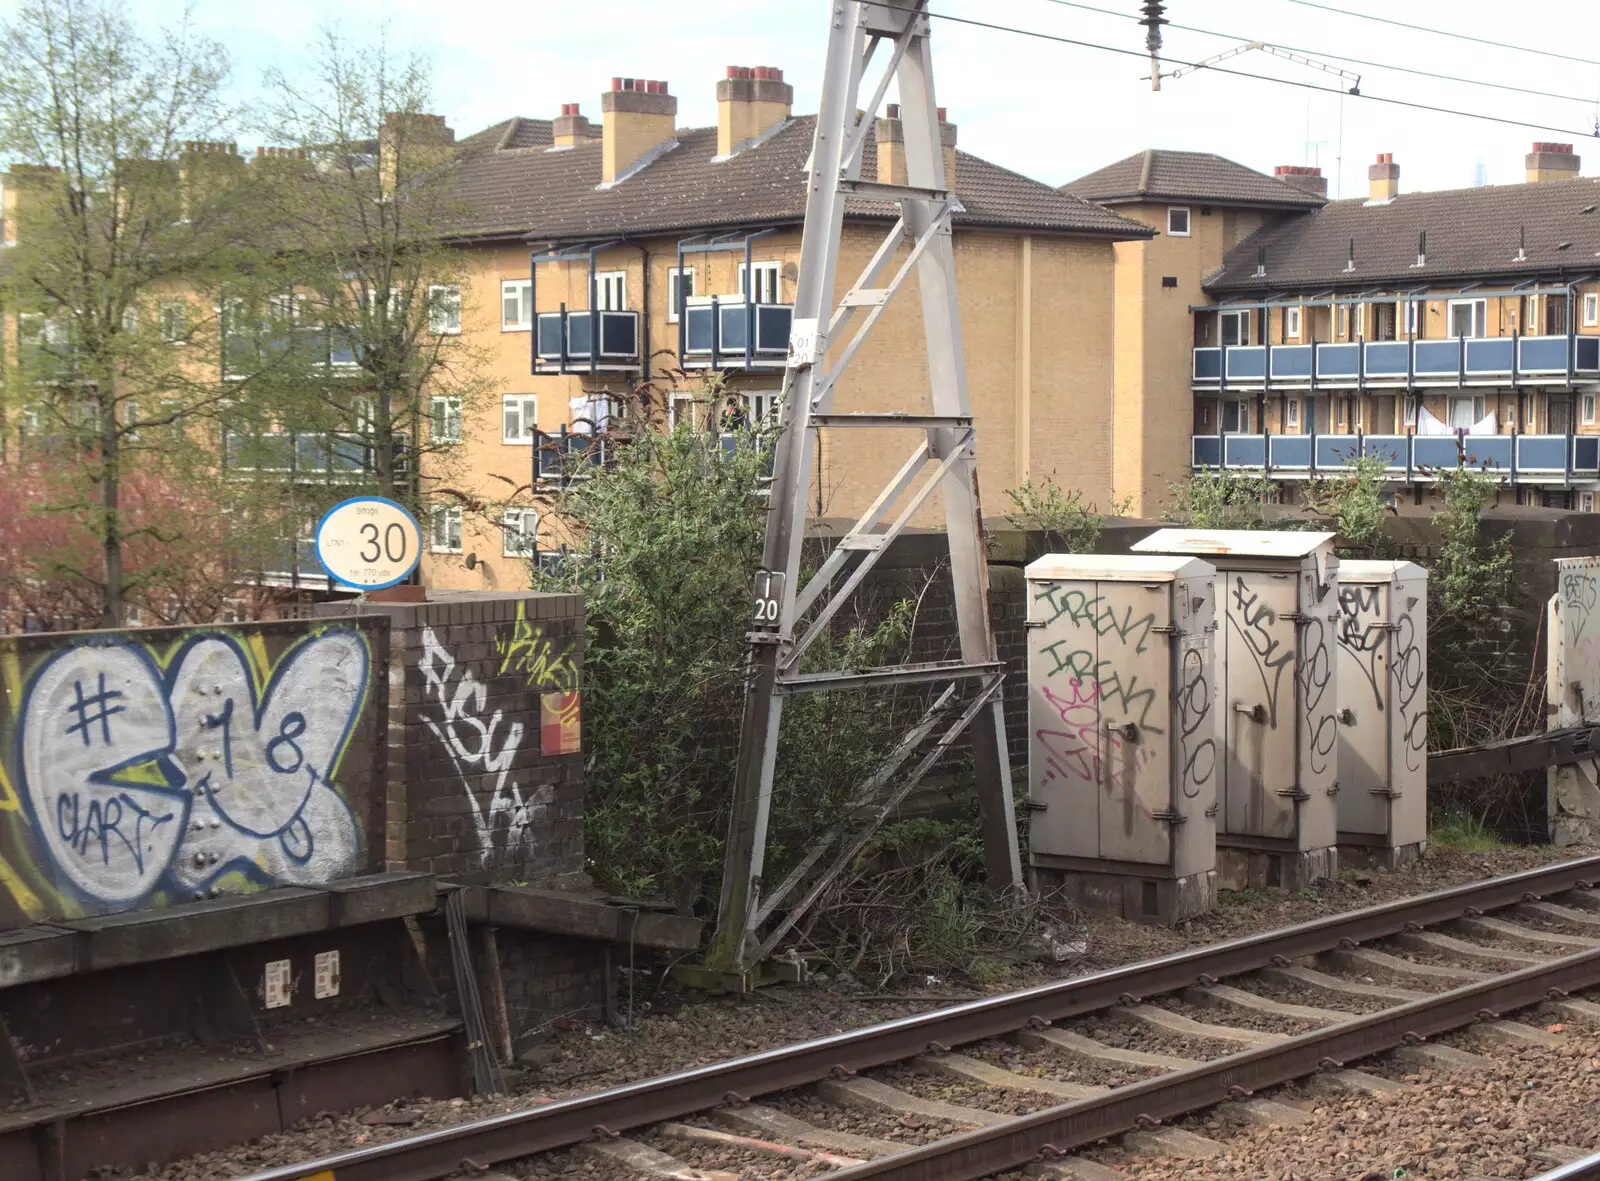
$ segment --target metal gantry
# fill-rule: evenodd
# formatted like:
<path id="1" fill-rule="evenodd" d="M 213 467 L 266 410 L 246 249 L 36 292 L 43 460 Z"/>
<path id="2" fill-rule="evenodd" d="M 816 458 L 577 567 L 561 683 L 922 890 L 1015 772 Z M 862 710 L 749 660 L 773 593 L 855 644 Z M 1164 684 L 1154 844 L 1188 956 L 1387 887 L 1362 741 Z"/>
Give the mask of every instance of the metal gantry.
<path id="1" fill-rule="evenodd" d="M 1022 888 L 1001 698 L 1002 673 L 988 614 L 988 576 L 953 258 L 951 219 L 962 208 L 946 182 L 933 84 L 926 0 L 835 0 L 829 7 L 830 30 L 823 87 L 809 171 L 804 227 L 763 564 L 757 579 L 736 785 L 711 969 L 741 977 L 763 959 L 922 777 L 969 727 L 990 885 L 998 891 Z M 931 683 L 929 707 L 862 786 L 841 824 L 821 837 L 781 884 L 767 891 L 762 878 L 784 699 L 793 694 L 912 684 Z M 960 659 L 866 669 L 801 672 L 801 660 L 901 531 L 936 490 L 942 493 L 960 647 Z M 819 428 L 920 428 L 926 436 L 803 587 L 800 582 L 809 480 Z M 902 413 L 838 413 L 832 407 L 838 380 L 891 300 L 914 277 L 921 297 L 932 411 L 909 407 Z M 833 301 L 845 206 L 852 200 L 896 203 L 900 216 L 837 307 Z M 897 84 L 904 137 L 906 184 L 864 182 L 859 175 L 868 132 L 892 81 Z M 861 101 L 864 80 L 875 57 L 888 59 L 867 101 Z"/>

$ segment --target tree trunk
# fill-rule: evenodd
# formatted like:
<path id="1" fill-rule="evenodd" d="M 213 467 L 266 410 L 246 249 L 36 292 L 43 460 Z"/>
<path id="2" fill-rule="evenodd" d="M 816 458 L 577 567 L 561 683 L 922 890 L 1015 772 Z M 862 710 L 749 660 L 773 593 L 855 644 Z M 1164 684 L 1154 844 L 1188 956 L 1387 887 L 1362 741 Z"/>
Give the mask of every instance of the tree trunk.
<path id="1" fill-rule="evenodd" d="M 102 627 L 121 628 L 125 617 L 122 539 L 120 524 L 120 504 L 119 442 L 115 412 L 115 399 L 103 396 L 100 400 L 100 418 L 102 475 L 100 483 L 103 530 L 104 581 Z"/>

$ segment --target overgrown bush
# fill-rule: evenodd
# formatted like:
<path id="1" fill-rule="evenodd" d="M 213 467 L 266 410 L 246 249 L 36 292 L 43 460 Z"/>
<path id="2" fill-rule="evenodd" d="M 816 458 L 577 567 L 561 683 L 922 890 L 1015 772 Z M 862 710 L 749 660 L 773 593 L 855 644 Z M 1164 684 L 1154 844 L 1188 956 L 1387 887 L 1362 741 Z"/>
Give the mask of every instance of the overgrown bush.
<path id="1" fill-rule="evenodd" d="M 1394 509 L 1384 491 L 1387 478 L 1387 463 L 1382 457 L 1362 456 L 1347 462 L 1346 471 L 1337 477 L 1316 477 L 1306 486 L 1305 501 L 1310 509 L 1333 526 L 1338 535 L 1340 556 L 1375 559 L 1387 556 L 1393 551 L 1392 540 L 1386 535 L 1385 526 Z"/>
<path id="2" fill-rule="evenodd" d="M 1012 506 L 1006 518 L 1016 529 L 1046 533 L 1049 546 L 1057 552 L 1076 553 L 1092 552 L 1098 543 L 1106 517 L 1127 514 L 1132 504 L 1131 496 L 1112 502 L 1110 514 L 1102 514 L 1095 503 L 1086 501 L 1079 489 L 1063 489 L 1048 477 L 1036 480 L 1031 477 L 1021 485 L 1006 491 Z"/>
<path id="3" fill-rule="evenodd" d="M 590 629 L 586 653 L 585 728 L 589 754 L 586 836 L 591 871 L 605 887 L 630 896 L 666 895 L 686 911 L 715 896 L 720 875 L 737 755 L 754 579 L 760 561 L 767 509 L 763 488 L 773 438 L 758 428 L 730 422 L 731 434 L 696 428 L 690 420 L 717 423 L 725 400 L 715 383 L 703 393 L 700 407 L 670 430 L 645 408 L 630 410 L 604 468 L 574 468 L 584 475 L 555 496 L 552 515 L 573 544 L 564 562 L 535 576 L 540 589 L 578 589 L 586 595 Z M 907 703 L 892 695 L 862 691 L 799 695 L 786 698 L 764 878 L 773 883 L 792 865 L 801 849 L 833 822 L 897 736 Z M 859 667 L 899 661 L 911 639 L 912 607 L 898 602 L 876 620 L 848 619 L 806 653 L 803 667 Z"/>
<path id="4" fill-rule="evenodd" d="M 1191 528 L 1230 529 L 1256 529 L 1268 527 L 1263 507 L 1270 501 L 1273 486 L 1264 473 L 1228 469 L 1195 473 L 1189 479 L 1170 486 L 1170 502 L 1164 516 L 1174 524 Z"/>

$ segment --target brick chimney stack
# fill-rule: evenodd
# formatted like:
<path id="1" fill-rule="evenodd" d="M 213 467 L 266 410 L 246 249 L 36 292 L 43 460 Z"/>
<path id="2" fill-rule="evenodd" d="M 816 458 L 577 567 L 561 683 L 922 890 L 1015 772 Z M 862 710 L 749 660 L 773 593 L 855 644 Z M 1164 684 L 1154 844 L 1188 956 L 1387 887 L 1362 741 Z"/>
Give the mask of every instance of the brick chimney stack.
<path id="1" fill-rule="evenodd" d="M 674 140 L 677 99 L 669 94 L 666 81 L 612 77 L 610 90 L 602 95 L 603 184 L 612 184 L 651 152 Z"/>
<path id="2" fill-rule="evenodd" d="M 580 113 L 580 103 L 568 103 L 562 105 L 560 114 L 552 123 L 553 144 L 557 147 L 569 147 L 592 142 L 600 138 L 600 134 L 589 120 Z"/>
<path id="3" fill-rule="evenodd" d="M 793 101 L 793 87 L 783 80 L 783 71 L 775 67 L 753 67 L 727 66 L 725 79 L 718 81 L 716 92 L 718 115 L 718 156 L 729 156 L 741 146 L 765 133 L 775 125 L 789 118 Z"/>
<path id="4" fill-rule="evenodd" d="M 1574 143 L 1534 142 L 1530 153 L 1525 158 L 1525 178 L 1528 183 L 1573 179 L 1579 175 L 1580 159 L 1574 152 Z"/>
<path id="5" fill-rule="evenodd" d="M 1381 153 L 1374 164 L 1369 167 L 1369 201 L 1388 201 L 1399 195 L 1400 166 L 1394 162 L 1392 153 Z"/>
<path id="6" fill-rule="evenodd" d="M 884 118 L 877 119 L 874 130 L 877 148 L 878 180 L 884 183 L 908 184 L 907 175 L 903 126 L 899 104 L 887 104 Z M 957 126 L 948 122 L 946 107 L 937 107 L 945 187 L 955 188 Z"/>
<path id="7" fill-rule="evenodd" d="M 1326 198 L 1328 184 L 1319 167 L 1288 165 L 1274 167 L 1274 177 L 1284 183 L 1318 197 Z"/>

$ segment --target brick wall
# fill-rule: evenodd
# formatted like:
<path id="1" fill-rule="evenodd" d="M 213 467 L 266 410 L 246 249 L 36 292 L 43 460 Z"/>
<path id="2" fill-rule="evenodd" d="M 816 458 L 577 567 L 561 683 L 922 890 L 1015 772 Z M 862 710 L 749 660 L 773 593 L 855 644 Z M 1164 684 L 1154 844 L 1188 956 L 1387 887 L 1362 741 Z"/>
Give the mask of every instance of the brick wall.
<path id="1" fill-rule="evenodd" d="M 585 616 L 581 596 L 447 591 L 422 604 L 367 604 L 359 609 L 388 616 L 391 623 L 391 654 L 388 672 L 390 792 L 386 853 L 389 867 L 430 872 L 477 884 L 500 882 L 551 883 L 574 878 L 583 870 L 583 779 L 580 684 Z"/>

